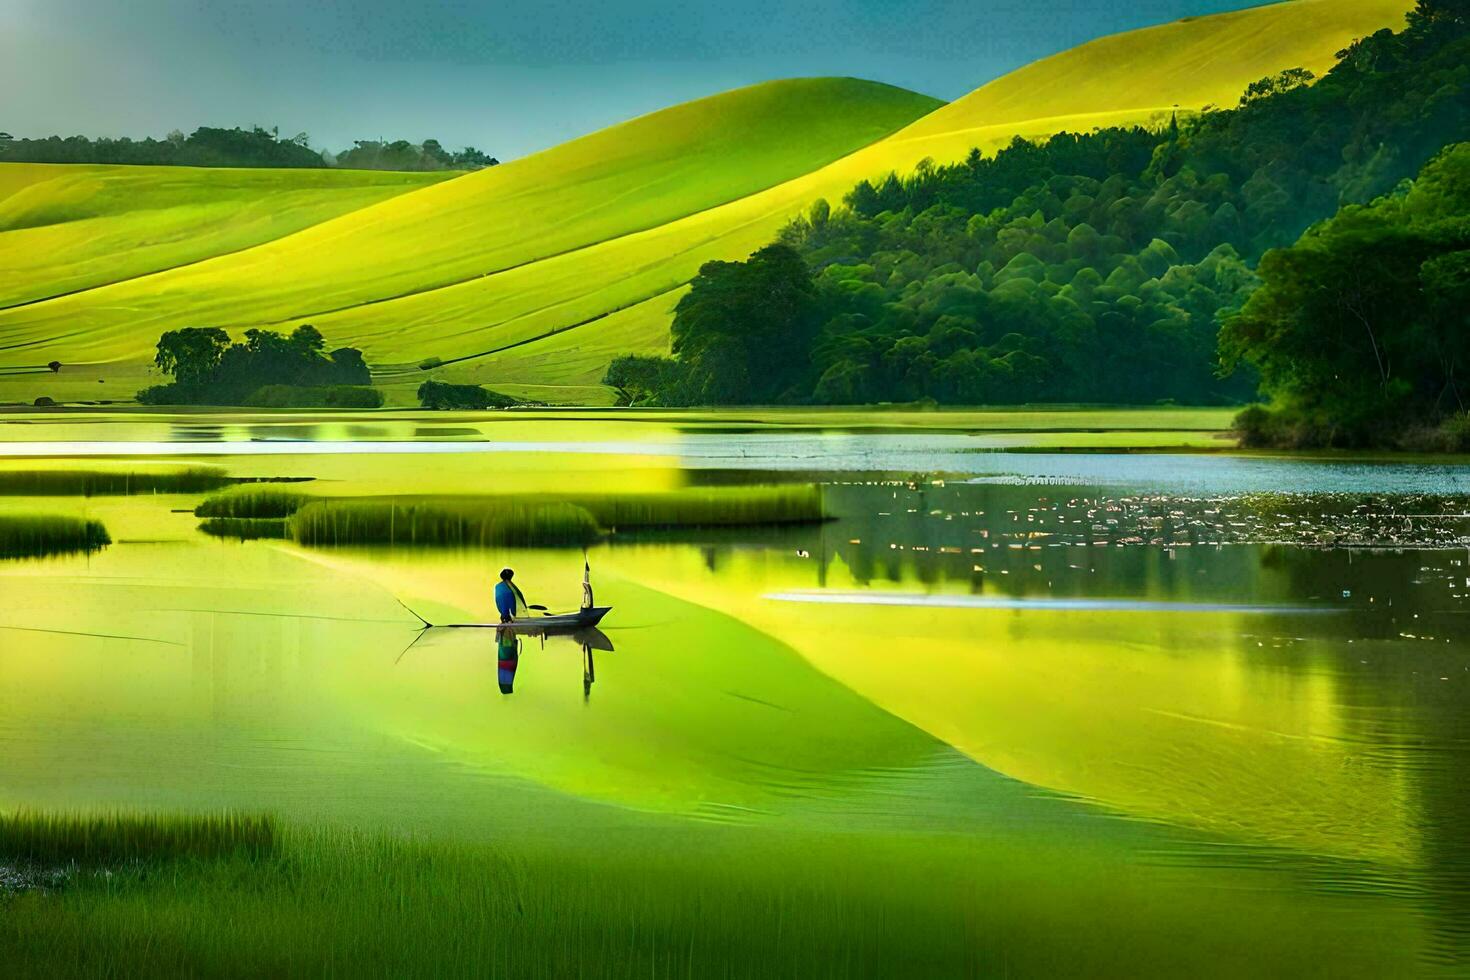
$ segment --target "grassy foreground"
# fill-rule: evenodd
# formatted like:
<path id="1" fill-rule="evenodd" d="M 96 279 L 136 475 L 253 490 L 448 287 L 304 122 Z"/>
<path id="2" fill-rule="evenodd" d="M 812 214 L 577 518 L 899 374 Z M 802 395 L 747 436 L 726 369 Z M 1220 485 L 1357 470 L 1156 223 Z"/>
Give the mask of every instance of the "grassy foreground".
<path id="1" fill-rule="evenodd" d="M 505 976 L 509 977 L 624 976 L 890 975 L 916 962 L 944 974 L 969 973 L 979 952 L 967 950 L 959 920 L 854 887 L 863 877 L 816 861 L 833 878 L 796 880 L 778 891 L 722 867 L 703 871 L 659 857 L 637 862 L 596 857 L 551 862 L 477 845 L 407 841 L 340 830 L 279 832 L 268 818 L 33 818 L 7 819 L 0 830 L 0 865 L 17 835 L 70 869 L 59 887 L 0 895 L 0 940 L 11 976 Z M 160 847 L 131 845 L 137 835 L 161 831 Z M 106 856 L 88 844 L 110 842 Z M 182 846 L 169 854 L 167 835 Z"/>

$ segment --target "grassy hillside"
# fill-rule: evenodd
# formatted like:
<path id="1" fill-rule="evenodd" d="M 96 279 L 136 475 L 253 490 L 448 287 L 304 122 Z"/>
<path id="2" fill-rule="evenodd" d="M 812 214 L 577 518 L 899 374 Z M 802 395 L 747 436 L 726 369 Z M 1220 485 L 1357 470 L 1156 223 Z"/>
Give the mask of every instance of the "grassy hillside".
<path id="1" fill-rule="evenodd" d="M 1199 18 L 1099 40 L 1007 75 L 889 137 L 799 179 L 670 224 L 481 280 L 384 304 L 347 310 L 318 320 L 336 332 L 358 337 L 384 357 L 455 356 L 502 347 L 588 321 L 579 331 L 603 327 L 602 314 L 632 306 L 682 286 L 708 259 L 742 257 L 771 239 L 784 223 L 820 196 L 836 201 L 860 179 L 911 168 L 926 156 L 942 163 L 962 158 L 974 145 L 992 151 L 1017 135 L 1032 137 L 1115 124 L 1147 123 L 1165 119 L 1175 104 L 1190 109 L 1237 98 L 1250 82 L 1277 70 L 1302 65 L 1325 70 L 1348 39 L 1401 23 L 1409 0 L 1300 1 L 1207 18 Z M 516 348 L 518 367 L 537 345 Z M 554 379 L 559 368 L 534 377 Z"/>
<path id="2" fill-rule="evenodd" d="M 400 194 L 447 179 L 450 173 L 396 173 L 336 170 L 239 169 L 0 163 L 0 308 L 129 279 L 257 245 Z"/>
<path id="3" fill-rule="evenodd" d="M 938 100 L 881 84 L 850 79 L 800 79 L 759 85 L 680 105 L 612 127 L 535 155 L 369 208 L 232 257 L 137 281 L 12 316 L 0 330 L 6 342 L 40 347 L 57 338 L 57 322 L 84 332 L 62 349 L 73 360 L 125 357 L 145 350 L 161 330 L 180 322 L 234 324 L 299 318 L 471 280 L 680 218 L 799 176 L 893 131 L 938 106 Z"/>
<path id="4" fill-rule="evenodd" d="M 474 379 L 499 383 L 581 385 L 594 380 L 604 351 L 657 350 L 666 343 L 661 329 L 678 290 L 706 260 L 744 257 L 819 196 L 836 200 L 860 179 L 911 168 L 926 156 L 940 162 L 961 158 L 973 145 L 989 151 L 1015 137 L 1159 120 L 1171 111 L 1233 101 L 1250 81 L 1291 66 L 1325 69 L 1350 38 L 1400 24 L 1411 0 L 1299 0 L 1101 39 L 1021 69 L 878 140 L 933 105 L 910 93 L 852 80 L 810 80 L 757 86 L 653 114 L 508 165 L 388 201 L 249 251 L 183 269 L 0 314 L 0 364 L 139 358 L 162 330 L 190 323 L 242 326 L 310 319 L 334 340 L 357 342 L 374 361 L 413 363 L 430 355 L 452 360 L 507 349 L 476 366 Z M 616 328 L 630 321 L 638 328 L 625 336 Z M 472 361 L 445 370 L 463 376 Z"/>

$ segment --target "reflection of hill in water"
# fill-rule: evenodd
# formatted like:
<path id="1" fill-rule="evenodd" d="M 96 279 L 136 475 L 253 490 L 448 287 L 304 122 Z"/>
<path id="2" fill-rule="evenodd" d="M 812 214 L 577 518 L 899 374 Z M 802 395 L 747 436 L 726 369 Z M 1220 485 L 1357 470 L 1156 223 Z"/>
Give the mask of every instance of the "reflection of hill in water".
<path id="1" fill-rule="evenodd" d="M 1304 854 L 1303 881 L 1331 893 L 1416 895 L 1441 959 L 1470 954 L 1470 852 L 1460 845 L 1469 813 L 1470 730 L 1465 730 L 1465 611 L 1470 603 L 1470 559 L 1458 547 L 1466 502 L 1456 499 L 1342 495 L 1190 498 L 1078 492 L 1059 500 L 1050 488 L 914 481 L 829 485 L 826 500 L 841 517 L 827 526 L 737 540 L 708 536 L 697 550 L 653 543 L 610 551 L 620 568 L 678 594 L 738 615 L 792 644 L 817 666 L 887 709 L 1004 773 L 1138 817 L 1208 830 L 1257 854 L 1247 862 L 1278 867 Z M 774 602 L 769 596 L 787 589 L 988 596 L 1133 598 L 1155 602 L 1301 605 L 1335 610 L 1333 616 L 815 606 Z M 1421 548 L 1346 549 L 1330 541 L 1370 540 L 1380 529 Z M 1234 525 L 1234 541 L 1212 545 L 1207 536 Z M 1191 851 L 1180 860 L 1215 862 L 1220 854 Z M 1204 538 L 1183 545 L 1175 529 Z"/>

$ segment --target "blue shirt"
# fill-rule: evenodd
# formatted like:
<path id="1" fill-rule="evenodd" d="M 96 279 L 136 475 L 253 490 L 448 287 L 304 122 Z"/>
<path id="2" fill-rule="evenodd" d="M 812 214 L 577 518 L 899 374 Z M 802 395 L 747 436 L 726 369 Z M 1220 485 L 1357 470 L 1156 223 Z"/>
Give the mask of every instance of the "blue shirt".
<path id="1" fill-rule="evenodd" d="M 514 616 L 516 612 L 517 594 L 509 582 L 502 580 L 495 587 L 494 594 L 497 611 L 503 616 Z"/>

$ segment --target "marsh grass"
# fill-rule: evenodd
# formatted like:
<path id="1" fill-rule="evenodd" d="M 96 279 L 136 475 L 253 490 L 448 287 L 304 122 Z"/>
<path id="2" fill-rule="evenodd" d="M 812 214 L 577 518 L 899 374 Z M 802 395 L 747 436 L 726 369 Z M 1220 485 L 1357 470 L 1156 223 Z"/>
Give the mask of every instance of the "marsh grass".
<path id="1" fill-rule="evenodd" d="M 286 519 L 217 517 L 207 519 L 201 522 L 198 528 L 200 532 L 213 537 L 230 538 L 241 541 L 256 540 L 289 539 L 291 534 Z"/>
<path id="2" fill-rule="evenodd" d="M 0 515 L 0 559 L 37 558 L 59 555 L 96 552 L 112 543 L 104 525 L 98 521 L 64 516 L 42 515 Z"/>
<path id="3" fill-rule="evenodd" d="M 177 470 L 111 471 L 87 470 L 27 470 L 0 471 L 0 495 L 25 496 L 114 496 L 163 493 L 193 493 L 214 491 L 239 481 L 217 468 L 197 467 Z"/>
<path id="4" fill-rule="evenodd" d="M 407 840 L 346 830 L 290 828 L 268 838 L 269 847 L 192 854 L 206 860 L 162 862 L 183 856 L 164 848 L 157 859 L 123 868 L 110 876 L 75 876 L 54 895 L 25 893 L 7 900 L 0 915 L 0 942 L 10 966 L 26 976 L 498 976 L 523 978 L 578 976 L 696 976 L 977 975 L 955 896 L 931 888 L 930 900 L 891 896 L 826 858 L 801 858 L 811 876 L 787 875 L 773 855 L 760 857 L 754 867 L 652 855 L 626 856 L 600 848 L 569 849 L 560 855 L 510 855 L 501 848 L 469 843 Z"/>
<path id="5" fill-rule="evenodd" d="M 251 488 L 210 496 L 195 508 L 195 515 L 202 518 L 267 519 L 279 520 L 290 517 L 311 500 L 306 495 L 277 490 Z"/>
<path id="6" fill-rule="evenodd" d="M 111 865 L 129 862 L 236 856 L 258 859 L 271 855 L 276 847 L 276 822 L 271 816 L 234 814 L 174 815 L 118 812 L 94 814 L 20 812 L 0 814 L 0 860 L 47 865 Z"/>
<path id="7" fill-rule="evenodd" d="M 768 525 L 816 522 L 827 518 L 819 486 L 700 487 L 653 494 L 595 493 L 571 495 L 459 497 L 319 499 L 304 503 L 266 492 L 221 495 L 204 503 L 196 513 L 234 517 L 275 517 L 296 506 L 287 523 L 292 539 L 309 547 L 382 544 L 438 547 L 586 545 L 610 531 Z M 221 526 L 219 530 L 232 536 L 239 528 Z"/>
<path id="8" fill-rule="evenodd" d="M 601 532 L 593 516 L 584 509 L 565 503 L 503 498 L 406 498 L 366 500 L 319 500 L 305 505 L 289 519 L 290 537 L 307 546 L 335 546 L 379 544 L 425 547 L 525 546 L 582 545 L 596 540 Z"/>

